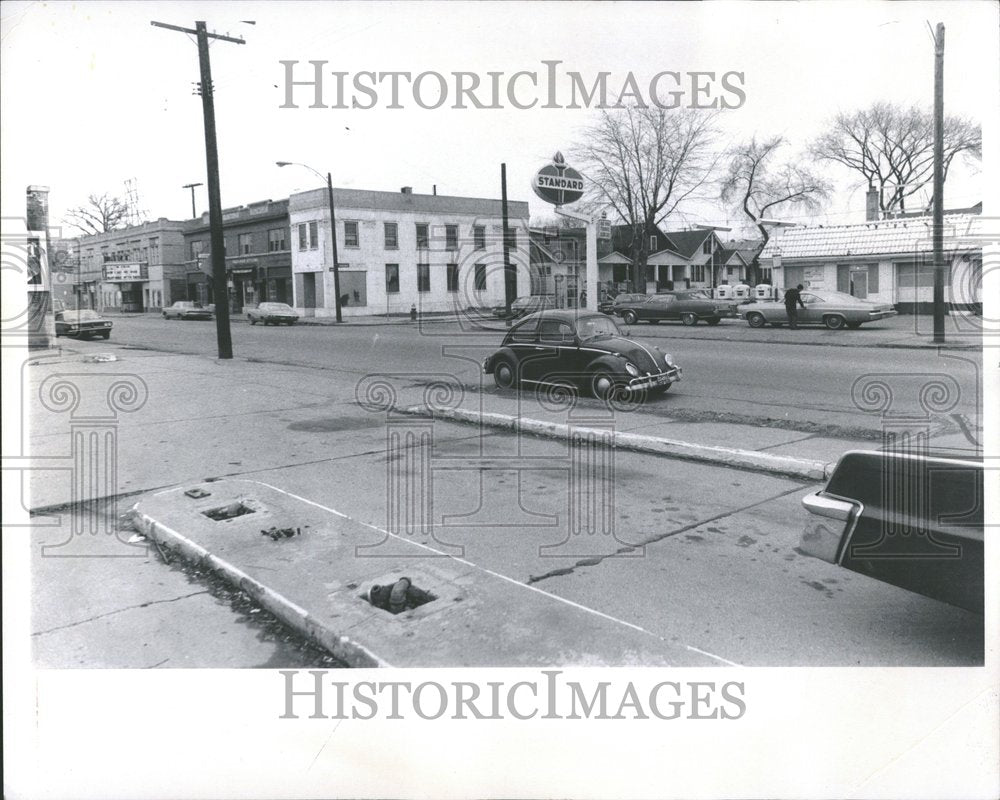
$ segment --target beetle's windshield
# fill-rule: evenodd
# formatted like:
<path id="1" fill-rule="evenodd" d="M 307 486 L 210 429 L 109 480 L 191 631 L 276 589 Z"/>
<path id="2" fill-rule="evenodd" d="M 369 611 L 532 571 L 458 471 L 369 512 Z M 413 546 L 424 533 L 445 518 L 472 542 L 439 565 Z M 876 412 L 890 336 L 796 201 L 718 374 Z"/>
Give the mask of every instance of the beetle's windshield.
<path id="1" fill-rule="evenodd" d="M 609 317 L 603 316 L 590 316 L 579 319 L 577 323 L 578 334 L 581 340 L 591 339 L 600 336 L 615 336 L 620 335 L 620 331 L 615 322 Z"/>

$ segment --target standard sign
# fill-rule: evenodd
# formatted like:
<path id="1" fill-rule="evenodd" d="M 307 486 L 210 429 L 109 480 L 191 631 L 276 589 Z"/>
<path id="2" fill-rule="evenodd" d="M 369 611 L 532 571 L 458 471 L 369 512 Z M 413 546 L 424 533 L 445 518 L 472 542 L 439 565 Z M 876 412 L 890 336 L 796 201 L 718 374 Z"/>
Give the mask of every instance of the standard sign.
<path id="1" fill-rule="evenodd" d="M 557 206 L 574 203 L 580 199 L 584 192 L 584 180 L 581 174 L 566 164 L 561 153 L 557 152 L 553 158 L 553 162 L 539 170 L 535 175 L 532 182 L 532 187 L 535 193 L 542 199 Z"/>

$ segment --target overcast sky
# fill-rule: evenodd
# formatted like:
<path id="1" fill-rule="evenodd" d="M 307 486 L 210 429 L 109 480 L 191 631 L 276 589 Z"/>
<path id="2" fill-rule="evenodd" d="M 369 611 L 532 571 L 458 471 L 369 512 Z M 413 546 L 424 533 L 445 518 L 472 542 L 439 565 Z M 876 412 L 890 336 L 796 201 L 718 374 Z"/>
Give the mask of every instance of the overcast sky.
<path id="1" fill-rule="evenodd" d="M 530 176 L 559 149 L 569 154 L 595 111 L 576 109 L 495 109 L 420 109 L 403 90 L 404 110 L 392 110 L 384 87 L 375 109 L 311 109 L 307 90 L 295 89 L 299 109 L 282 108 L 286 84 L 281 60 L 298 60 L 301 77 L 309 77 L 308 60 L 328 60 L 327 71 L 477 73 L 531 71 L 544 78 L 543 60 L 557 60 L 591 83 L 601 71 L 610 72 L 609 86 L 619 87 L 630 72 L 646 87 L 654 74 L 665 71 L 743 72 L 746 103 L 723 116 L 726 138 L 779 133 L 790 139 L 789 153 L 804 147 L 835 111 L 859 108 L 879 99 L 930 105 L 933 93 L 933 48 L 926 22 L 946 24 L 946 111 L 981 120 L 987 103 L 996 106 L 997 4 L 970 0 L 940 3 L 729 3 L 675 4 L 529 3 L 213 3 L 153 2 L 3 3 L 3 214 L 22 215 L 26 184 L 49 185 L 53 223 L 92 192 L 123 193 L 125 179 L 135 178 L 143 207 L 151 217 L 189 218 L 191 196 L 182 184 L 206 181 L 201 101 L 191 90 L 199 78 L 196 46 L 190 36 L 150 26 L 151 19 L 187 27 L 204 18 L 211 30 L 246 38 L 246 45 L 217 42 L 211 47 L 224 207 L 281 197 L 319 183 L 307 170 L 274 167 L 275 160 L 301 161 L 333 174 L 337 186 L 389 190 L 410 184 L 419 192 L 498 198 L 500 162 L 507 162 L 510 198 L 530 201 L 533 216 L 550 211 L 529 189 Z M 854 175 L 830 168 L 841 189 L 818 222 L 845 223 L 863 218 L 863 190 L 848 191 Z M 947 200 L 952 207 L 982 200 L 979 170 L 958 168 L 949 177 Z M 674 228 L 692 222 L 739 223 L 739 215 L 700 203 L 666 224 Z M 196 194 L 199 213 L 208 207 L 203 186 Z M 526 98 L 545 95 L 522 83 Z"/>

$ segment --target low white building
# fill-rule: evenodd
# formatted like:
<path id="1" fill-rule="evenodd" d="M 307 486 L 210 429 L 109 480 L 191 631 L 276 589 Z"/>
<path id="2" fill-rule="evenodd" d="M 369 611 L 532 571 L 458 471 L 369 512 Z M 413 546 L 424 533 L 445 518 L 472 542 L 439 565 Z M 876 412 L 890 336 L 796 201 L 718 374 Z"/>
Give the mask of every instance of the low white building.
<path id="1" fill-rule="evenodd" d="M 896 218 L 848 225 L 789 228 L 769 240 L 760 257 L 762 266 L 772 266 L 774 286 L 786 288 L 801 284 L 807 288 L 837 290 L 868 300 L 892 304 L 902 313 L 929 313 L 933 304 L 932 216 Z M 951 214 L 944 217 L 944 255 L 948 266 L 945 279 L 945 302 L 951 310 L 981 313 L 982 293 L 982 266 L 981 217 L 970 214 Z"/>
<path id="2" fill-rule="evenodd" d="M 406 186 L 399 192 L 333 189 L 342 313 L 346 316 L 408 313 L 413 305 L 420 312 L 437 312 L 502 305 L 505 297 L 501 200 L 415 194 Z M 328 191 L 324 188 L 291 195 L 289 199 L 294 304 L 306 316 L 333 316 L 335 312 L 334 280 Z M 528 203 L 509 200 L 510 261 L 517 274 L 517 295 L 530 294 L 528 219 Z"/>

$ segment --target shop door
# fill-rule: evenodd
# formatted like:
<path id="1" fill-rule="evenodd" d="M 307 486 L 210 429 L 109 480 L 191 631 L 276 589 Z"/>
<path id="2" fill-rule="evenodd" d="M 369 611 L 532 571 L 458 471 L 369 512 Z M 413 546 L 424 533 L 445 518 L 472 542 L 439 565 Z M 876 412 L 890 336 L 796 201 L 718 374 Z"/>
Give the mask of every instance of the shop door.
<path id="1" fill-rule="evenodd" d="M 863 271 L 851 271 L 851 294 L 860 299 L 867 299 L 868 295 L 868 273 L 867 268 Z"/>

